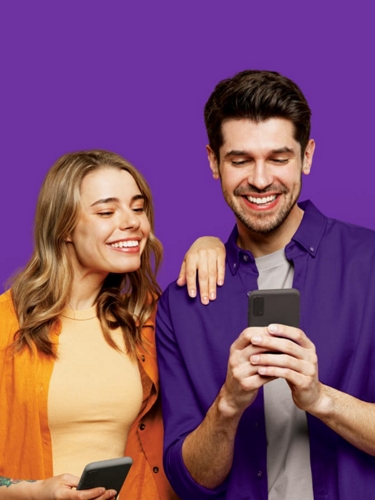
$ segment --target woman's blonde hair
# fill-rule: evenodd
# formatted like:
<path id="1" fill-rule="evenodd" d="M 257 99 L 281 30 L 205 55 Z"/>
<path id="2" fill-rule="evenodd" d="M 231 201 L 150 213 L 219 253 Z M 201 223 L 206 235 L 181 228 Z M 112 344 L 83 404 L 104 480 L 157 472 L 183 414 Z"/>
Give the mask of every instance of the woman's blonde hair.
<path id="1" fill-rule="evenodd" d="M 107 341 L 113 348 L 118 348 L 111 336 L 110 330 L 119 327 L 123 330 L 126 348 L 131 355 L 135 355 L 136 347 L 142 343 L 141 328 L 151 315 L 161 291 L 156 281 L 156 273 L 162 260 L 162 245 L 154 234 L 154 215 L 151 192 L 146 181 L 133 165 L 117 154 L 102 150 L 90 150 L 65 154 L 59 158 L 48 172 L 42 186 L 37 203 L 34 233 L 35 245 L 31 259 L 22 271 L 13 279 L 12 290 L 13 301 L 20 326 L 15 338 L 14 348 L 16 353 L 27 346 L 49 356 L 56 357 L 55 349 L 49 337 L 50 330 L 68 302 L 73 276 L 73 270 L 69 259 L 66 239 L 76 226 L 80 210 L 80 189 L 83 178 L 92 171 L 105 167 L 117 168 L 128 171 L 136 182 L 145 202 L 144 207 L 151 226 L 151 231 L 141 258 L 140 268 L 133 272 L 121 274 L 109 274 L 104 282 L 97 299 L 97 312 Z"/>

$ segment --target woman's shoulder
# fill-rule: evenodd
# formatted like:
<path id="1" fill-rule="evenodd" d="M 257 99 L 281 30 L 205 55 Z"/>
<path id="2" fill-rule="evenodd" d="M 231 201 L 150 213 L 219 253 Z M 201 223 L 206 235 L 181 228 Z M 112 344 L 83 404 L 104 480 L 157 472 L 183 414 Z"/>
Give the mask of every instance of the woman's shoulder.
<path id="1" fill-rule="evenodd" d="M 19 326 L 16 314 L 14 308 L 12 297 L 11 290 L 7 290 L 6 292 L 0 295 L 0 346 L 6 345 L 13 341 L 13 334 L 17 331 Z"/>
<path id="2" fill-rule="evenodd" d="M 11 289 L 7 290 L 7 291 L 0 295 L 0 304 L 1 314 L 0 319 L 1 317 L 2 319 L 4 314 L 8 314 L 11 316 L 15 316 L 15 312 L 13 302 L 12 296 Z"/>

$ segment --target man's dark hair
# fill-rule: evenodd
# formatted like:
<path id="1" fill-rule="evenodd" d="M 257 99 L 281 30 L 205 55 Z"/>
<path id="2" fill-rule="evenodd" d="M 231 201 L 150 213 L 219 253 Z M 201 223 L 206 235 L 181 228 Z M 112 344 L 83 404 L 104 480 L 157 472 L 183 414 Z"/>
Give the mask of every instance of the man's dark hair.
<path id="1" fill-rule="evenodd" d="M 301 147 L 301 154 L 303 155 L 310 136 L 310 123 L 311 111 L 306 100 L 299 87 L 292 81 L 276 72 L 257 70 L 245 70 L 228 79 L 223 80 L 218 83 L 205 105 L 204 116 L 210 146 L 219 161 L 219 150 L 223 143 L 222 125 L 226 120 L 247 118 L 257 122 L 265 121 L 270 118 L 283 118 L 291 121 L 294 126 L 294 137 Z"/>

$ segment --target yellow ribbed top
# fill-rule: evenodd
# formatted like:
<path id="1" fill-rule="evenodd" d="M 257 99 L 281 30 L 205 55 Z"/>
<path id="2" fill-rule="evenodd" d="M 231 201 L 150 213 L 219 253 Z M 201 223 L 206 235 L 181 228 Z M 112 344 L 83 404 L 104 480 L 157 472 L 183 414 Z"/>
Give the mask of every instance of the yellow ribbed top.
<path id="1" fill-rule="evenodd" d="M 126 354 L 117 352 L 106 343 L 94 307 L 87 310 L 75 311 L 68 307 L 64 311 L 61 317 L 62 325 L 58 349 L 58 359 L 55 364 L 49 388 L 48 407 L 48 419 L 52 440 L 53 461 L 54 475 L 68 472 L 80 476 L 87 462 L 123 456 L 129 429 L 140 411 L 142 403 L 142 386 L 137 361 L 132 359 Z M 121 329 L 111 332 L 118 346 L 125 352 Z"/>

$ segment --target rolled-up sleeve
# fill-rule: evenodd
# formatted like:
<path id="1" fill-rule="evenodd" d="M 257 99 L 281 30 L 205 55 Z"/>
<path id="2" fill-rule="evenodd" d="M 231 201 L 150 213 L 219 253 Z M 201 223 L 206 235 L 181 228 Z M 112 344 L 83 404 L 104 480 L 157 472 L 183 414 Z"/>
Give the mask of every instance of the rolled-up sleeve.
<path id="1" fill-rule="evenodd" d="M 185 350 L 188 349 L 188 359 L 195 355 L 196 363 L 203 363 L 203 354 L 198 346 L 194 347 L 193 334 L 190 343 L 188 338 L 182 356 L 181 347 L 176 338 L 173 321 L 178 321 L 178 325 L 183 324 L 182 330 L 186 333 L 190 328 L 194 330 L 194 316 L 186 319 L 186 310 L 182 303 L 179 313 L 174 310 L 173 318 L 170 312 L 170 287 L 164 293 L 159 302 L 157 316 L 157 333 L 156 340 L 161 386 L 163 415 L 165 432 L 164 439 L 164 465 L 167 476 L 176 492 L 182 500 L 194 498 L 196 500 L 225 497 L 225 484 L 214 490 L 204 488 L 195 482 L 192 478 L 184 463 L 182 456 L 182 447 L 185 437 L 193 431 L 202 421 L 207 410 L 202 404 L 196 392 L 195 386 L 192 382 L 185 356 Z"/>

